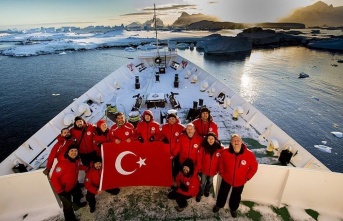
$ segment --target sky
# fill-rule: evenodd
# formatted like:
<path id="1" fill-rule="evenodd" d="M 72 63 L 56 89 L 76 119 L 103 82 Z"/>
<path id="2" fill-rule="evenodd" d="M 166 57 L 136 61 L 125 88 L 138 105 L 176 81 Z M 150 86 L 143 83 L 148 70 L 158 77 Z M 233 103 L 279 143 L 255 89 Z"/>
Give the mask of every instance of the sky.
<path id="1" fill-rule="evenodd" d="M 157 15 L 163 21 L 165 25 L 171 24 L 184 12 L 191 14 L 195 14 L 200 13 L 215 16 L 223 21 L 247 23 L 266 22 L 274 22 L 278 19 L 288 15 L 294 10 L 298 8 L 314 4 L 318 0 L 158 0 L 160 1 L 152 0 L 0 0 L 0 28 L 28 28 L 74 26 L 81 27 L 101 25 L 109 26 L 120 25 L 122 24 L 127 25 L 133 22 L 139 22 L 144 23 L 147 19 L 152 19 L 153 15 L 152 7 L 156 1 Z M 331 3 L 334 7 L 343 6 L 343 0 L 321 0 L 330 6 Z"/>

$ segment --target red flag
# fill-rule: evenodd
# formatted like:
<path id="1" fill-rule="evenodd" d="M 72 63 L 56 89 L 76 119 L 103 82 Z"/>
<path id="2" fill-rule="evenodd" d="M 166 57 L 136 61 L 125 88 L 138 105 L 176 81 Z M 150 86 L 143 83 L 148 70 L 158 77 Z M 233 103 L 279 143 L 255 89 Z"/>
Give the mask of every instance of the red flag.
<path id="1" fill-rule="evenodd" d="M 100 189 L 104 190 L 121 187 L 130 186 L 172 186 L 171 161 L 171 155 L 162 142 L 145 143 L 133 142 L 127 143 L 121 142 L 120 144 L 110 143 L 106 143 L 102 145 L 102 149 L 103 167 L 101 179 Z"/>

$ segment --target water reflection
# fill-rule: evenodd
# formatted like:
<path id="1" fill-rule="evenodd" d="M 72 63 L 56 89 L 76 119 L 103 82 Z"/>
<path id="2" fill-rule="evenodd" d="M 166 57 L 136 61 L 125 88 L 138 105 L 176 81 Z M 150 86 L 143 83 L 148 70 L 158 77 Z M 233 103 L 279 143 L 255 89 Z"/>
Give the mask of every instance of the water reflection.
<path id="1" fill-rule="evenodd" d="M 254 78 L 252 72 L 254 66 L 250 63 L 245 63 L 242 74 L 240 80 L 240 95 L 245 98 L 248 102 L 253 103 L 258 95 L 259 91 L 258 89 L 260 85 L 259 85 L 257 80 L 255 79 Z"/>

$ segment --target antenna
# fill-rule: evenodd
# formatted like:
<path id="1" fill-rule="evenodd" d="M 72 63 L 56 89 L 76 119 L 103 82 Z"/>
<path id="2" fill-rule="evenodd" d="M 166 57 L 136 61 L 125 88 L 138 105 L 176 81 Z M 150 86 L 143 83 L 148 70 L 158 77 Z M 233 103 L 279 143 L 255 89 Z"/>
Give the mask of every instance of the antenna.
<path id="1" fill-rule="evenodd" d="M 158 39 L 157 34 L 157 27 L 156 12 L 156 7 L 154 3 L 154 15 L 153 19 L 155 32 L 156 40 L 156 44 L 158 57 L 160 56 L 159 51 Z"/>

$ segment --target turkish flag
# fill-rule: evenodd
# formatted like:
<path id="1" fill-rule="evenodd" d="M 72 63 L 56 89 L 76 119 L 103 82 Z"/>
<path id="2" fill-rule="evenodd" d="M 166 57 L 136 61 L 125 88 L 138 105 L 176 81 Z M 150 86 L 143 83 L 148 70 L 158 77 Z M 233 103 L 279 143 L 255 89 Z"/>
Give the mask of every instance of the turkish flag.
<path id="1" fill-rule="evenodd" d="M 103 168 L 101 178 L 100 189 L 104 190 L 121 187 L 130 186 L 172 186 L 172 173 L 171 164 L 172 166 L 171 156 L 167 147 L 164 143 L 160 142 L 138 143 L 140 142 L 121 142 L 120 144 L 112 143 L 103 143 L 102 148 Z"/>

